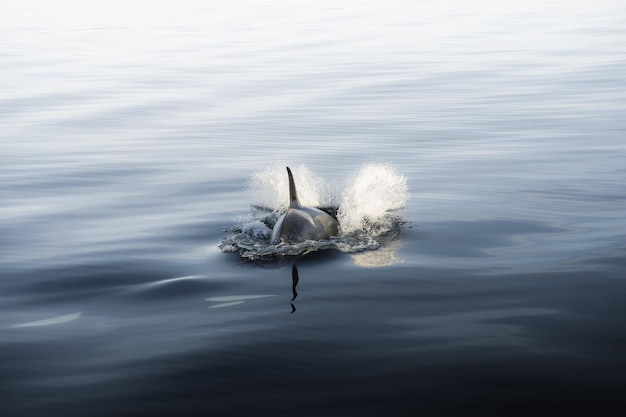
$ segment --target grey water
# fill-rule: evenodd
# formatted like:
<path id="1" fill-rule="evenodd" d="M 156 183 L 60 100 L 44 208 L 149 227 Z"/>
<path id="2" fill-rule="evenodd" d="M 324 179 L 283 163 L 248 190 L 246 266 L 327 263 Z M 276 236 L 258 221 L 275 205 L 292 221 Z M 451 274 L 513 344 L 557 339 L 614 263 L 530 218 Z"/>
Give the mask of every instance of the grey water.
<path id="1" fill-rule="evenodd" d="M 0 416 L 302 415 L 307 416 L 417 415 L 599 415 L 626 404 L 626 84 L 626 5 L 618 1 L 433 2 L 393 1 L 300 2 L 136 1 L 86 2 L 27 0 L 0 4 Z M 260 199 L 253 186 L 255 175 L 286 165 L 299 166 L 343 191 L 365 166 L 382 165 L 406 179 L 407 193 L 393 236 L 368 250 L 329 250 L 265 261 L 223 252 L 219 247 L 253 217 Z M 353 195 L 364 213 L 385 199 L 366 188 Z"/>

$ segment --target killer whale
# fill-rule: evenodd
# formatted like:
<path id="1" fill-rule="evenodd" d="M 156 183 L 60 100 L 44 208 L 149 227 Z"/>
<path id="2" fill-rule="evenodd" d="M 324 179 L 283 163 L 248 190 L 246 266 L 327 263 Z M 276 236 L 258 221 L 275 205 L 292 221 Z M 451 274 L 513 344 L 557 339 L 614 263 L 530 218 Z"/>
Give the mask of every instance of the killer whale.
<path id="1" fill-rule="evenodd" d="M 289 181 L 289 188 L 290 202 L 288 210 L 279 218 L 274 227 L 271 238 L 271 244 L 283 243 L 293 243 L 302 242 L 308 240 L 324 240 L 329 238 L 338 234 L 338 222 L 331 216 L 325 212 L 316 208 L 303 206 L 299 203 L 295 184 L 291 170 L 287 166 L 287 170 Z"/>

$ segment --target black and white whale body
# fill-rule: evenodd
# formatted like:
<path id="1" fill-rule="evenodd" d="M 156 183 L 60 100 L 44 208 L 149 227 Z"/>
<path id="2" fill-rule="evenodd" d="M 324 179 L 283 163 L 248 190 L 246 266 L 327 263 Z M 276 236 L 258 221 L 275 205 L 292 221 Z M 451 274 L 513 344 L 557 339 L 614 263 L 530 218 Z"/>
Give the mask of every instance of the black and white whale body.
<path id="1" fill-rule="evenodd" d="M 287 171 L 289 179 L 289 184 L 290 204 L 286 213 L 280 217 L 273 229 L 271 240 L 272 244 L 283 242 L 288 243 L 293 243 L 302 242 L 308 240 L 324 240 L 329 238 L 338 234 L 338 222 L 331 216 L 325 212 L 316 208 L 303 206 L 299 202 L 291 170 L 287 166 Z"/>

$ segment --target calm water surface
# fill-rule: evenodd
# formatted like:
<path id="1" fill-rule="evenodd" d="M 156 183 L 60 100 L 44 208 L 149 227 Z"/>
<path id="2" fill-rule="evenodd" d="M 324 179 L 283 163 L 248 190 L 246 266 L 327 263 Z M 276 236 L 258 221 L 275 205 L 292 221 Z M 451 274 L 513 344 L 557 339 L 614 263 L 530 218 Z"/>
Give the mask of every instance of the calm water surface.
<path id="1" fill-rule="evenodd" d="M 594 413 L 624 403 L 626 335 L 626 7 L 620 2 L 409 2 L 202 2 L 51 2 L 25 0 L 0 5 L 0 191 L 0 404 L 2 416 L 275 415 L 337 416 L 390 415 L 539 415 Z M 365 163 L 385 163 L 407 178 L 410 197 L 399 214 L 406 222 L 395 239 L 378 250 L 349 254 L 330 251 L 268 263 L 251 262 L 217 248 L 258 201 L 248 186 L 254 173 L 278 165 L 304 166 L 329 183 L 347 182 Z M 295 272 L 300 279 L 292 302 Z"/>

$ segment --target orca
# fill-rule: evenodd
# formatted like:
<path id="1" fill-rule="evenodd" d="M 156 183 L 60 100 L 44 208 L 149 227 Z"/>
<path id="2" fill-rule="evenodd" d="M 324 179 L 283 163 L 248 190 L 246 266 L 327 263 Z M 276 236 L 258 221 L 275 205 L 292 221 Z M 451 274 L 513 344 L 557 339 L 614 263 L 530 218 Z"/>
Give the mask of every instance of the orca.
<path id="1" fill-rule="evenodd" d="M 338 234 L 338 222 L 332 216 L 317 208 L 302 206 L 298 199 L 296 188 L 291 170 L 287 166 L 287 170 L 289 181 L 289 190 L 290 202 L 289 207 L 285 213 L 278 219 L 273 229 L 271 240 L 271 244 L 286 243 L 296 243 L 311 240 L 318 241 L 327 239 Z"/>

